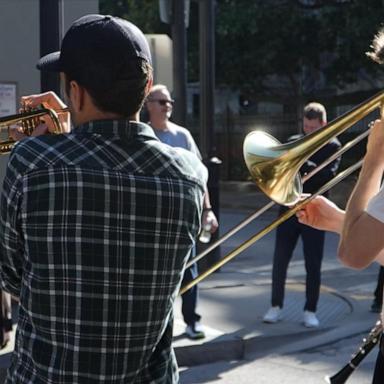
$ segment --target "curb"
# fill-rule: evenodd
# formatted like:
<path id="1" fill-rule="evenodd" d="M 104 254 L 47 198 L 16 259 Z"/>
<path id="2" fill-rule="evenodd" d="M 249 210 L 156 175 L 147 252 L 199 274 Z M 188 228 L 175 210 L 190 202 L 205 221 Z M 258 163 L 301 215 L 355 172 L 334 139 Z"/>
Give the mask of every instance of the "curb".
<path id="1" fill-rule="evenodd" d="M 229 335 L 224 335 L 214 340 L 193 345 L 174 347 L 175 352 L 179 366 L 193 366 L 207 364 L 219 361 L 223 361 L 242 360 L 252 356 L 263 355 L 272 353 L 277 350 L 281 353 L 284 349 L 290 353 L 295 352 L 295 348 L 299 351 L 302 349 L 307 349 L 311 347 L 307 345 L 306 339 L 313 340 L 324 340 L 324 336 L 338 327 L 328 327 L 323 329 L 309 330 L 282 335 L 274 335 L 270 336 L 262 335 L 256 335 L 250 336 L 245 334 L 241 336 L 242 330 L 239 334 Z M 300 341 L 297 348 L 293 343 L 293 348 L 290 347 L 293 337 Z"/>
<path id="2" fill-rule="evenodd" d="M 240 329 L 232 333 L 210 335 L 207 331 L 207 340 L 195 342 L 188 341 L 187 345 L 178 343 L 174 344 L 174 348 L 179 366 L 192 366 L 206 364 L 221 361 L 241 360 L 275 354 L 290 354 L 300 352 L 334 343 L 347 338 L 361 334 L 367 334 L 374 325 L 377 316 L 365 310 L 363 305 L 352 298 L 330 289 L 328 293 L 339 298 L 351 308 L 351 312 L 322 327 L 313 329 L 304 328 L 295 321 L 288 320 L 276 325 L 265 324 L 259 319 L 255 325 Z"/>
<path id="3" fill-rule="evenodd" d="M 347 338 L 353 337 L 360 334 L 368 334 L 371 328 L 367 325 L 367 321 L 363 320 L 340 326 L 329 327 L 318 330 L 311 330 L 304 332 L 298 332 L 294 334 L 267 336 L 242 337 L 237 336 L 218 338 L 217 340 L 195 345 L 174 348 L 179 366 L 191 366 L 207 364 L 219 361 L 223 361 L 242 360 L 259 356 L 273 355 L 277 353 L 280 355 L 298 353 L 332 344 Z M 292 338 L 296 338 L 297 341 L 292 342 Z"/>

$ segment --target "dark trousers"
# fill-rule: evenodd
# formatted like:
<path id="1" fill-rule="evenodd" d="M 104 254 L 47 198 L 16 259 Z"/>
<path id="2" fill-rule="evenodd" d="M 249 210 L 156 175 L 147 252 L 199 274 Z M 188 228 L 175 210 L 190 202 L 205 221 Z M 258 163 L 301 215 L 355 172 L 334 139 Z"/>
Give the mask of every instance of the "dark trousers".
<path id="1" fill-rule="evenodd" d="M 306 300 L 304 310 L 315 312 L 317 308 L 317 304 L 319 297 L 321 278 L 321 266 L 323 255 L 325 232 L 317 230 L 305 225 L 299 223 L 296 217 L 292 217 L 284 222 L 277 228 L 275 244 L 275 249 L 273 261 L 272 282 L 272 306 L 278 306 L 283 307 L 287 270 L 295 247 L 300 235 L 302 239 L 306 273 Z"/>
<path id="2" fill-rule="evenodd" d="M 198 296 L 198 287 L 199 286 L 195 285 L 182 295 L 182 312 L 183 318 L 185 323 L 192 326 L 201 319 L 200 315 L 196 313 L 196 309 Z M 181 287 L 187 284 L 197 277 L 198 273 L 197 267 L 196 263 L 190 267 L 185 270 Z"/>
<path id="3" fill-rule="evenodd" d="M 372 384 L 383 384 L 384 382 L 384 359 L 383 355 L 384 347 L 384 342 L 383 337 L 382 335 L 380 342 L 380 349 L 377 356 L 375 368 L 373 377 Z"/>

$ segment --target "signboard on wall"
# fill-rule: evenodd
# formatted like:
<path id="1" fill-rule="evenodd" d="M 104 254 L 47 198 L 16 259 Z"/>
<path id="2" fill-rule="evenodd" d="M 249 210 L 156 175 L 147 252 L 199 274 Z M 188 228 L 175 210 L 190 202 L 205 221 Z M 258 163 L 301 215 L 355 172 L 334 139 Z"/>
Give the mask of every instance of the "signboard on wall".
<path id="1" fill-rule="evenodd" d="M 4 116 L 11 115 L 16 113 L 16 109 L 17 87 L 16 83 L 4 82 L 0 82 L 0 116 Z"/>
<path id="2" fill-rule="evenodd" d="M 16 112 L 17 85 L 13 82 L 0 82 L 0 117 L 9 115 L 17 113 Z M 2 189 L 2 185 L 6 170 L 9 155 L 0 155 L 0 193 Z M 7 129 L 0 129 L 0 141 L 2 142 L 8 139 L 8 134 Z"/>

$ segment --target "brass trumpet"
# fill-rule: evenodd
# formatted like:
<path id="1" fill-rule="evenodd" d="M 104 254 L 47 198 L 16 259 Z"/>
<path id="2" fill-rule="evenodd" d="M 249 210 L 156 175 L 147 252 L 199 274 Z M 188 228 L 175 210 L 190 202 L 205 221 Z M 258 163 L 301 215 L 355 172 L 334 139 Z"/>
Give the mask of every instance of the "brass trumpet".
<path id="1" fill-rule="evenodd" d="M 52 121 L 55 128 L 53 132 L 55 134 L 62 133 L 63 131 L 62 126 L 59 120 L 58 115 L 59 113 L 68 112 L 68 108 L 64 108 L 58 111 L 56 111 L 50 108 L 41 108 L 33 110 L 22 112 L 18 114 L 11 115 L 5 116 L 0 118 L 0 133 L 5 127 L 7 134 L 5 140 L 0 141 L 0 154 L 5 154 L 9 153 L 12 149 L 16 142 L 10 135 L 10 128 L 15 125 L 19 125 L 22 127 L 22 131 L 25 135 L 30 136 L 36 127 L 40 123 L 43 116 L 48 116 Z"/>

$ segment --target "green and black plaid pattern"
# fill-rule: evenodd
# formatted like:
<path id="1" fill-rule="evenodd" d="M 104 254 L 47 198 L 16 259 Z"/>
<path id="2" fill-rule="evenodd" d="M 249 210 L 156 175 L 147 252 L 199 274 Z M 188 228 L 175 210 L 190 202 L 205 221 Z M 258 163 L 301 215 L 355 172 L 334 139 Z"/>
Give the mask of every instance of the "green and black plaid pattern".
<path id="1" fill-rule="evenodd" d="M 172 307 L 179 288 L 184 266 L 199 230 L 203 196 L 207 173 L 200 161 L 192 153 L 161 144 L 148 125 L 121 120 L 93 122 L 76 128 L 70 134 L 41 136 L 27 139 L 17 144 L 11 155 L 4 184 L 1 205 L 0 277 L 2 288 L 20 298 L 19 320 L 15 348 L 6 383 L 178 383 L 177 366 L 171 346 L 172 334 Z"/>

